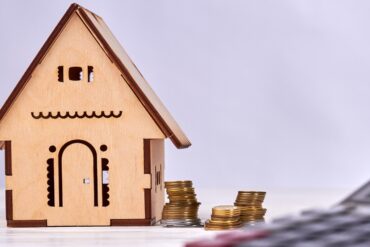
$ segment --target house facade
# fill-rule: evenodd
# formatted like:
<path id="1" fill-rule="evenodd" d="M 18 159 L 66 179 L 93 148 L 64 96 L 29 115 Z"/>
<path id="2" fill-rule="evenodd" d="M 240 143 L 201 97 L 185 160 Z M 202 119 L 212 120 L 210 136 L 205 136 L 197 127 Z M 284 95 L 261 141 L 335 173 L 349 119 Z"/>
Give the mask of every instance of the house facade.
<path id="1" fill-rule="evenodd" d="M 149 225 L 160 219 L 164 200 L 163 186 L 164 168 L 164 139 L 170 138 L 176 147 L 185 148 L 191 145 L 186 136 L 147 83 L 100 17 L 88 10 L 76 4 L 72 4 L 38 54 L 0 111 L 0 147 L 5 150 L 6 194 L 6 215 L 9 226 L 103 226 L 126 225 Z"/>

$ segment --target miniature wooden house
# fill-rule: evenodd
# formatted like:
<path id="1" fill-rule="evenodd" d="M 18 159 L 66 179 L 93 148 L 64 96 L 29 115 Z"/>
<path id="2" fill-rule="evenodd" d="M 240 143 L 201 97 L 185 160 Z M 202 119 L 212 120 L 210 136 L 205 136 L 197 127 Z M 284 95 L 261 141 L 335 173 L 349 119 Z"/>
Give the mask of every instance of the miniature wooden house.
<path id="1" fill-rule="evenodd" d="M 5 149 L 6 199 L 6 217 L 8 226 L 16 227 L 31 226 L 80 226 L 149 225 L 160 219 L 164 200 L 163 186 L 164 168 L 164 139 L 169 137 L 177 148 L 185 148 L 192 145 L 178 125 L 153 91 L 100 17 L 77 4 L 72 4 L 39 52 L 0 111 L 0 148 Z"/>

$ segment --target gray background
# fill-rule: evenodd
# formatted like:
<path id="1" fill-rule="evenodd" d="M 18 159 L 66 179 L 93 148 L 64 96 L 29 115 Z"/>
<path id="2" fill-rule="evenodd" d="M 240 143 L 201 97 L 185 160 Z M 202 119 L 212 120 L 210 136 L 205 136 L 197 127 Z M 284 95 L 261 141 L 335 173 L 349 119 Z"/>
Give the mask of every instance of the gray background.
<path id="1" fill-rule="evenodd" d="M 177 150 L 167 141 L 167 179 L 192 179 L 198 187 L 265 189 L 274 187 L 297 188 L 333 188 L 357 186 L 369 178 L 370 148 L 370 14 L 370 1 L 298 1 L 260 1 L 235 0 L 229 1 L 170 0 L 166 1 L 90 1 L 78 2 L 103 17 L 150 84 L 187 133 L 193 144 L 189 150 Z M 36 0 L 31 1 L 1 0 L 0 17 L 1 36 L 0 41 L 0 105 L 4 102 L 29 64 L 69 5 L 69 1 Z M 0 154 L 1 174 L 3 174 L 3 153 Z M 4 184 L 4 175 L 0 176 L 0 183 Z"/>

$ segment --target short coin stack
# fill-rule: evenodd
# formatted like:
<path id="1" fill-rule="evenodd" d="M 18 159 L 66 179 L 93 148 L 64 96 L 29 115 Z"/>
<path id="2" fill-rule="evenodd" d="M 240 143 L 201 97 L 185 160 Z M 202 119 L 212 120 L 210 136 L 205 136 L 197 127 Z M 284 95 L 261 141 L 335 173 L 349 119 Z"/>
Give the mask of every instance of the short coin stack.
<path id="1" fill-rule="evenodd" d="M 208 230 L 225 230 L 239 228 L 242 224 L 241 220 L 240 219 L 240 209 L 237 207 L 230 205 L 231 206 L 225 205 L 227 206 L 217 206 L 212 208 L 212 212 L 211 219 L 207 220 L 205 223 L 205 229 Z"/>
<path id="2" fill-rule="evenodd" d="M 192 181 L 169 181 L 165 183 L 165 187 L 168 195 L 169 203 L 166 203 L 163 208 L 161 224 L 167 227 L 174 227 L 201 226 L 201 221 L 198 217 L 198 209 L 200 204 L 197 200 L 192 183 Z"/>
<path id="3" fill-rule="evenodd" d="M 262 204 L 264 200 L 266 193 L 267 192 L 251 191 L 239 191 L 236 200 L 234 204 L 236 206 L 240 209 L 240 218 L 241 220 L 244 224 L 249 223 L 249 224 L 261 221 L 264 221 L 264 216 L 266 212 L 266 209 L 262 207 Z"/>

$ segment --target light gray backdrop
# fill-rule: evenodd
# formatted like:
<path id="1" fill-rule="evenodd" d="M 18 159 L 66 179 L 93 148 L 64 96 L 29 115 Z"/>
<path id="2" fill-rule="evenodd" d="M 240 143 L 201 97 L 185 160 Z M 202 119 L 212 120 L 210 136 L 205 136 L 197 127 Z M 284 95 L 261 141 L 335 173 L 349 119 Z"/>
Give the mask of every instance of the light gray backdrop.
<path id="1" fill-rule="evenodd" d="M 88 0 L 78 2 L 103 17 L 145 77 L 186 132 L 194 145 L 188 150 L 176 150 L 168 140 L 167 145 L 166 179 L 191 179 L 200 187 L 227 187 L 263 189 L 273 187 L 343 187 L 356 186 L 370 178 L 370 2 L 349 0 L 283 1 L 244 0 L 216 1 L 185 0 L 149 1 L 95 1 Z M 1 0 L 0 17 L 0 79 L 0 105 L 4 102 L 23 73 L 69 5 L 70 1 L 32 0 Z M 3 175 L 3 152 L 0 161 Z M 4 175 L 0 176 L 0 183 L 4 184 Z"/>

